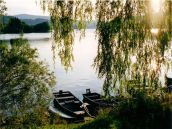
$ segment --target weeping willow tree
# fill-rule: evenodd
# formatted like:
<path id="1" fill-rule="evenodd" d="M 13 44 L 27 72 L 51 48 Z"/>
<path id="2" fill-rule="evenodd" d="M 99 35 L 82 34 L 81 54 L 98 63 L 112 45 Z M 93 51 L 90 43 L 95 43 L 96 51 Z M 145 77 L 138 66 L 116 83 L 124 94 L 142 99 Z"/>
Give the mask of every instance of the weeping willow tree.
<path id="1" fill-rule="evenodd" d="M 0 32 L 2 30 L 3 26 L 3 14 L 4 16 L 7 9 L 7 6 L 6 8 L 4 0 L 0 0 Z"/>
<path id="2" fill-rule="evenodd" d="M 121 91 L 126 84 L 127 80 L 133 79 L 139 80 L 139 83 L 146 85 L 149 81 L 145 79 L 150 79 L 150 77 L 154 71 L 153 72 L 151 68 L 149 63 L 152 59 L 152 56 L 147 56 L 151 54 L 155 54 L 153 50 L 155 48 L 151 45 L 155 43 L 151 39 L 151 34 L 150 29 L 151 29 L 149 17 L 149 10 L 148 1 L 126 1 L 124 2 L 119 0 L 117 1 L 97 1 L 97 15 L 98 19 L 97 32 L 99 36 L 98 54 L 95 60 L 95 65 L 97 69 L 99 77 L 105 77 L 104 88 L 106 92 L 110 91 L 110 88 L 114 89 L 119 82 Z M 136 58 L 137 62 L 132 62 L 131 57 Z M 159 75 L 155 74 L 154 79 Z M 147 71 L 149 71 L 149 76 Z M 104 15 L 101 14 L 104 13 Z"/>
<path id="3" fill-rule="evenodd" d="M 84 37 L 85 33 L 85 30 L 87 21 L 90 21 L 92 18 L 91 14 L 92 10 L 92 3 L 89 1 L 83 1 L 77 0 L 73 1 L 57 0 L 43 0 L 41 1 L 42 9 L 45 10 L 47 8 L 49 11 L 51 17 L 51 21 L 53 29 L 53 37 L 55 42 L 52 47 L 55 56 L 56 49 L 57 51 L 57 48 L 59 52 L 58 54 L 61 60 L 61 62 L 65 68 L 65 70 L 68 70 L 68 68 L 71 68 L 71 64 L 74 60 L 73 52 L 74 38 L 75 33 L 74 32 L 74 26 L 76 26 L 81 32 Z M 45 6 L 46 5 L 47 5 L 49 6 Z"/>
<path id="4" fill-rule="evenodd" d="M 70 1 L 60 0 L 62 1 L 54 0 L 42 0 L 42 6 L 45 10 L 46 6 L 47 5 L 51 18 L 53 29 L 53 36 L 56 42 L 53 46 L 53 48 L 60 48 L 59 57 L 60 55 L 63 64 L 68 67 L 73 59 L 72 51 L 74 43 L 74 24 L 77 24 L 78 29 L 81 31 L 81 35 L 85 30 L 87 21 L 91 20 L 93 15 L 97 21 L 97 25 L 96 32 L 98 39 L 98 48 L 97 55 L 94 61 L 94 66 L 100 78 L 105 78 L 103 88 L 106 94 L 109 95 L 110 91 L 115 90 L 116 88 L 120 90 L 121 94 L 125 92 L 130 81 L 128 80 L 136 80 L 133 82 L 139 84 L 139 88 L 145 89 L 149 87 L 154 90 L 155 90 L 162 85 L 160 79 L 160 77 L 164 69 L 166 73 L 169 68 L 171 62 L 166 60 L 165 56 L 170 51 L 171 29 L 171 21 L 172 17 L 171 12 L 171 1 L 165 0 L 163 1 L 163 5 L 161 9 L 161 20 L 157 21 L 160 23 L 156 26 L 159 30 L 158 34 L 152 33 L 153 24 L 152 21 L 153 14 L 150 5 L 151 1 L 143 0 L 142 1 L 136 0 L 105 0 L 97 0 L 95 4 L 88 0 L 80 1 L 82 0 L 74 0 Z"/>

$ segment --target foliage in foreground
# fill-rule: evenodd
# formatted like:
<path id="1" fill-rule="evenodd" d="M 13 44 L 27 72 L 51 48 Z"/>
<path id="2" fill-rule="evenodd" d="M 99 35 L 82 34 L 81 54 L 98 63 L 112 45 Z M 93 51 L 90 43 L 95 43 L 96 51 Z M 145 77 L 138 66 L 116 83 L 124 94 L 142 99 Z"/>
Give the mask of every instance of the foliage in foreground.
<path id="1" fill-rule="evenodd" d="M 171 129 L 172 125 L 171 126 L 172 114 L 172 95 L 164 93 L 160 95 L 155 94 L 151 94 L 141 91 L 136 91 L 129 97 L 122 97 L 118 105 L 115 106 L 109 113 L 105 112 L 101 113 L 101 115 L 96 119 L 91 122 L 78 127 L 77 129 Z"/>
<path id="2" fill-rule="evenodd" d="M 120 97 L 119 102 L 113 109 L 100 110 L 99 115 L 94 119 L 93 120 L 82 123 L 75 124 L 67 123 L 66 122 L 61 120 L 58 116 L 54 116 L 53 114 L 47 116 L 49 117 L 44 117 L 40 115 L 44 113 L 39 112 L 41 113 L 36 117 L 32 114 L 32 119 L 28 119 L 27 123 L 30 123 L 30 125 L 26 124 L 27 125 L 22 125 L 21 128 L 40 129 L 171 129 L 171 123 L 172 115 L 171 117 L 172 111 L 172 95 L 164 93 L 160 96 L 156 94 L 149 94 L 145 92 L 136 91 L 129 97 Z M 40 123 L 39 122 L 40 120 L 44 122 Z M 51 117 L 52 121 L 49 121 Z"/>
<path id="3" fill-rule="evenodd" d="M 171 127 L 171 123 L 172 115 L 171 117 L 172 111 L 172 96 L 169 94 L 164 93 L 160 94 L 151 94 L 141 91 L 135 91 L 130 98 L 124 98 L 123 100 L 114 112 L 114 119 L 118 119 L 120 121 L 120 125 L 119 129 L 126 129 L 124 128 L 131 129 L 170 129 Z"/>
<path id="4" fill-rule="evenodd" d="M 38 112 L 34 110 L 39 110 L 43 108 L 49 104 L 50 96 L 49 91 L 51 87 L 55 84 L 55 79 L 54 74 L 50 72 L 45 64 L 37 59 L 38 55 L 36 50 L 31 48 L 30 47 L 26 39 L 16 39 L 18 40 L 13 40 L 12 39 L 10 47 L 6 44 L 2 43 L 0 45 L 0 91 L 1 89 L 0 96 L 0 125 L 3 124 L 11 124 L 5 122 L 19 123 L 19 124 L 26 119 L 24 118 L 29 115 L 29 114 L 33 116 L 32 112 Z M 14 117 L 16 121 L 12 120 L 7 121 L 9 120 L 7 119 L 13 119 Z"/>

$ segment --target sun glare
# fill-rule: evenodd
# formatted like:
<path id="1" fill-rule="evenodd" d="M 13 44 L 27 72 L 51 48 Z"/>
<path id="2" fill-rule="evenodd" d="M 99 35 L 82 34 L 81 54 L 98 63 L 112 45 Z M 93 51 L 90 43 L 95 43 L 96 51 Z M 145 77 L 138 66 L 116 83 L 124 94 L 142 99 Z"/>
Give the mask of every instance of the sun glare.
<path id="1" fill-rule="evenodd" d="M 160 11 L 161 5 L 162 3 L 161 2 L 163 1 L 159 0 L 151 0 L 151 5 L 154 12 L 156 13 Z"/>
<path id="2" fill-rule="evenodd" d="M 151 31 L 151 33 L 156 35 L 157 33 L 158 35 L 159 29 L 155 28 L 154 28 L 152 28 Z"/>

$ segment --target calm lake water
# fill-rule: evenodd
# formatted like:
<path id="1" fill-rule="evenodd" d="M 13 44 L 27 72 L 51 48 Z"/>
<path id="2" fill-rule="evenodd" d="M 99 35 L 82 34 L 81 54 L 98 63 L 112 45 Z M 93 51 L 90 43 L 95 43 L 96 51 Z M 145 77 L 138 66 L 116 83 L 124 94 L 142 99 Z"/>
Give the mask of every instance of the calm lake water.
<path id="1" fill-rule="evenodd" d="M 82 99 L 82 94 L 86 92 L 84 91 L 89 88 L 93 91 L 100 93 L 102 92 L 103 79 L 99 79 L 97 76 L 96 70 L 92 67 L 93 61 L 97 54 L 97 48 L 98 42 L 95 35 L 95 30 L 87 30 L 86 32 L 86 36 L 81 41 L 80 38 L 80 33 L 78 32 L 75 33 L 75 41 L 73 49 L 74 61 L 73 63 L 72 61 L 72 69 L 67 72 L 68 71 L 65 71 L 64 67 L 61 63 L 60 59 L 58 56 L 58 51 L 57 51 L 55 63 L 54 64 L 53 57 L 52 44 L 53 40 L 50 33 L 38 33 L 24 34 L 24 38 L 27 38 L 32 48 L 36 48 L 38 51 L 39 55 L 39 59 L 44 61 L 49 65 L 49 69 L 55 73 L 57 83 L 55 87 L 51 90 L 55 91 L 62 90 L 68 90 L 75 94 L 75 95 L 81 99 Z M 19 38 L 20 35 L 16 34 L 3 34 L 1 35 L 0 36 L 0 40 L 5 40 L 9 41 L 11 39 Z M 172 67 L 168 72 L 162 71 L 160 78 L 162 84 L 166 84 L 165 83 L 164 77 L 166 73 L 168 77 L 172 77 Z M 167 56 L 172 62 L 172 59 L 171 55 L 167 54 Z M 171 49 L 172 47 L 172 41 L 171 43 Z"/>
<path id="2" fill-rule="evenodd" d="M 75 94 L 75 95 L 81 99 L 82 98 L 82 94 L 85 93 L 85 89 L 89 88 L 93 91 L 101 93 L 102 91 L 103 79 L 98 78 L 94 68 L 92 67 L 93 61 L 97 53 L 97 40 L 95 37 L 95 30 L 87 30 L 86 32 L 86 36 L 82 40 L 78 40 L 80 39 L 80 33 L 76 31 L 75 37 L 75 41 L 73 51 L 74 58 L 74 62 L 72 64 L 72 69 L 67 72 L 65 70 L 58 56 L 56 56 L 55 64 L 54 65 L 53 58 L 53 53 L 51 49 L 53 40 L 50 33 L 38 33 L 24 34 L 24 38 L 27 38 L 32 48 L 36 48 L 38 50 L 39 56 L 40 59 L 45 61 L 48 64 L 51 71 L 54 71 L 56 78 L 57 83 L 54 89 L 52 90 L 68 90 Z M 16 34 L 2 34 L 4 35 L 0 35 L 0 39 L 7 40 L 9 41 L 11 39 L 17 38 L 20 36 Z"/>

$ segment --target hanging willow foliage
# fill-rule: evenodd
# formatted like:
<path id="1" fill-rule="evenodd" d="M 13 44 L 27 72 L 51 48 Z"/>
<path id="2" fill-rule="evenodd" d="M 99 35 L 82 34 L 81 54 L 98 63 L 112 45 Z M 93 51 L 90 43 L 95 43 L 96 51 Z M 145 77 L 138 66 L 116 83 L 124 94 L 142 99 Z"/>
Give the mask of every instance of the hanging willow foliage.
<path id="1" fill-rule="evenodd" d="M 58 53 L 62 63 L 66 70 L 71 67 L 71 64 L 74 60 L 73 54 L 74 36 L 74 26 L 75 26 L 81 31 L 83 36 L 85 35 L 86 23 L 92 19 L 92 14 L 91 16 L 92 10 L 92 4 L 90 1 L 86 0 L 76 0 L 72 1 L 60 0 L 42 0 L 41 3 L 43 10 L 47 9 L 45 5 L 48 5 L 47 8 L 49 11 L 51 17 L 51 21 L 53 29 L 53 37 L 55 42 L 53 45 L 53 49 L 55 52 L 57 48 L 59 52 L 60 53 Z"/>
<path id="2" fill-rule="evenodd" d="M 94 66 L 100 78 L 105 78 L 104 85 L 103 87 L 106 95 L 109 95 L 109 91 L 113 90 L 117 87 L 123 93 L 126 91 L 129 80 L 136 80 L 137 84 L 143 89 L 150 87 L 155 90 L 161 85 L 160 77 L 163 68 L 166 73 L 171 62 L 165 60 L 165 55 L 169 50 L 170 43 L 172 35 L 171 34 L 171 28 L 172 20 L 171 8 L 172 2 L 167 0 L 163 0 L 163 7 L 161 11 L 161 19 L 158 24 L 159 33 L 156 35 L 151 32 L 154 25 L 151 21 L 153 20 L 153 13 L 151 13 L 150 1 L 146 0 L 123 0 L 98 0 L 94 6 L 89 0 L 74 0 L 70 1 L 60 0 L 62 1 L 54 0 L 42 0 L 43 5 L 47 5 L 50 13 L 53 29 L 53 37 L 57 43 L 53 45 L 61 49 L 60 50 L 59 54 L 62 60 L 62 64 L 70 67 L 71 61 L 73 58 L 72 52 L 74 43 L 74 25 L 76 24 L 78 29 L 83 33 L 86 27 L 86 22 L 92 19 L 92 15 L 96 17 L 97 24 L 96 33 L 98 37 L 98 48 L 97 55 L 94 61 Z"/>
<path id="3" fill-rule="evenodd" d="M 121 94 L 126 90 L 128 84 L 128 80 L 136 80 L 140 87 L 144 89 L 148 87 L 155 89 L 160 85 L 160 81 L 161 71 L 164 66 L 167 66 L 167 63 L 164 59 L 164 53 L 169 45 L 170 37 L 168 28 L 172 28 L 165 26 L 162 28 L 163 23 L 161 24 L 161 28 L 158 36 L 156 38 L 151 31 L 153 26 L 151 22 L 152 18 L 151 14 L 150 1 L 144 0 L 140 1 L 136 0 L 128 0 L 124 2 L 120 0 L 102 1 L 101 0 L 96 2 L 97 22 L 98 20 L 97 29 L 97 34 L 99 38 L 98 54 L 94 62 L 96 68 L 100 77 L 105 77 L 104 88 L 104 92 L 108 94 L 110 90 L 115 88 L 119 82 Z M 171 15 L 169 13 L 169 9 L 162 11 L 163 16 L 166 16 L 165 21 L 171 19 Z M 168 6 L 171 7 L 169 0 Z M 131 60 L 134 56 L 135 61 Z M 164 5 L 165 10 L 167 5 Z M 163 33 L 160 31 L 163 30 Z M 163 2 L 166 3 L 167 1 Z"/>
<path id="4" fill-rule="evenodd" d="M 5 4 L 4 0 L 0 0 L 0 33 L 3 27 L 4 21 L 3 16 L 4 16 L 7 9 L 7 6 L 6 8 Z"/>

